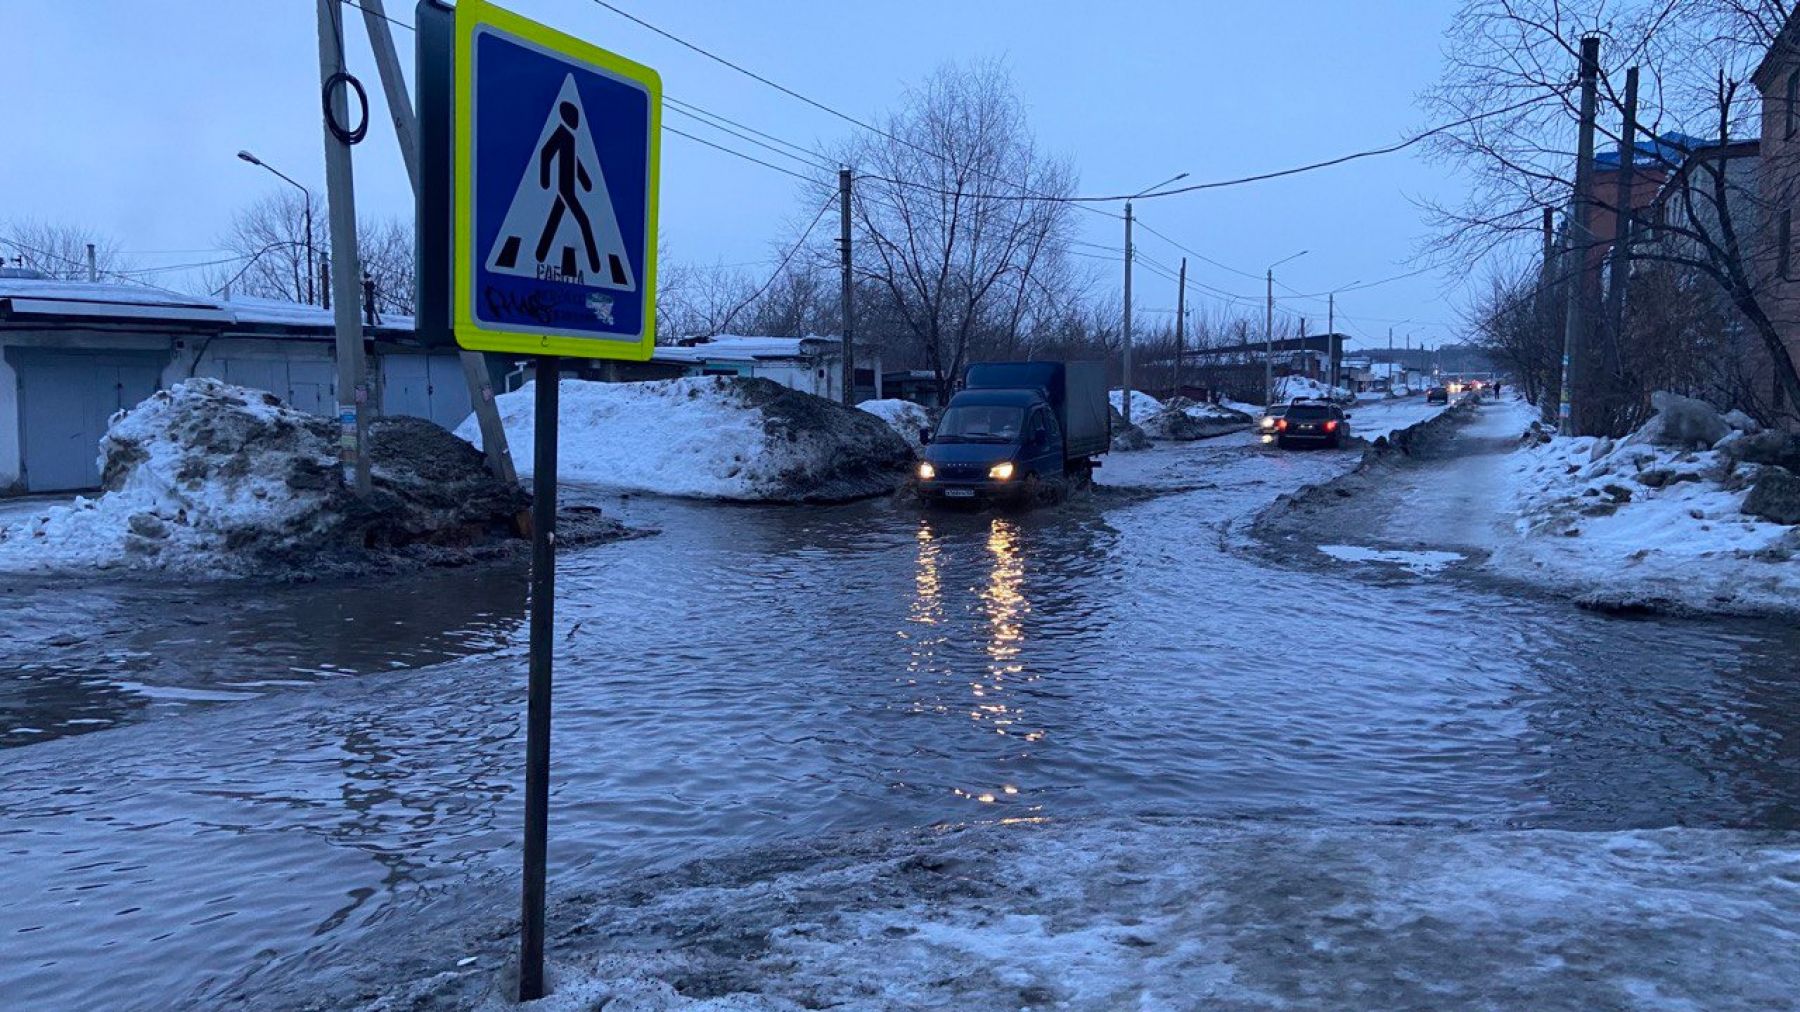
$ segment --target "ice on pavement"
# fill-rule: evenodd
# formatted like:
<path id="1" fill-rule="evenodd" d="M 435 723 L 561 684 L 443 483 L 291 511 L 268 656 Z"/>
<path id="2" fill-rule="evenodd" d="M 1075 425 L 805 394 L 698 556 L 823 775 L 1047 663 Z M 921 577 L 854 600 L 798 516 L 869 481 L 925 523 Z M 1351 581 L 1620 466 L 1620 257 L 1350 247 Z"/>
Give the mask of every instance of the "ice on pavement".
<path id="1" fill-rule="evenodd" d="M 857 836 L 690 864 L 603 892 L 574 895 L 551 911 L 552 993 L 533 1008 L 776 1009 L 1310 1007 L 1402 1008 L 1509 1007 L 1563 1008 L 1783 1006 L 1800 986 L 1800 928 L 1791 914 L 1800 898 L 1800 846 L 1785 834 L 1685 829 L 1600 832 L 1131 820 L 977 825 Z M 372 1008 L 509 1008 L 504 981 L 509 931 L 495 930 L 484 968 L 445 972 L 382 996 Z"/>
<path id="2" fill-rule="evenodd" d="M 804 501 L 848 499 L 891 492 L 903 482 L 914 455 L 906 442 L 878 417 L 759 378 L 700 376 L 653 382 L 617 383 L 565 380 L 560 384 L 559 477 L 612 488 L 673 496 L 748 501 Z M 496 398 L 514 457 L 522 474 L 531 472 L 536 383 Z M 479 447 L 480 429 L 472 415 L 456 432 Z"/>
<path id="3" fill-rule="evenodd" d="M 1437 571 L 1464 558 L 1460 553 L 1446 551 L 1379 549 L 1360 546 L 1334 545 L 1319 545 L 1319 551 L 1335 559 L 1345 562 L 1370 562 L 1396 565 L 1414 572 L 1423 574 Z"/>

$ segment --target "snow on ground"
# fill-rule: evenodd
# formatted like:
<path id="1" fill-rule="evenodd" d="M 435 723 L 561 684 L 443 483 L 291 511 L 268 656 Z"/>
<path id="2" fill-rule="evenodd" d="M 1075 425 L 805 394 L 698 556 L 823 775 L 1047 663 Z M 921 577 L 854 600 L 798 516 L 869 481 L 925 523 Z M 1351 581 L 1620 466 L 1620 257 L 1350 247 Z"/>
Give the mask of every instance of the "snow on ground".
<path id="1" fill-rule="evenodd" d="M 1800 895 L 1800 846 L 1792 834 L 1686 829 L 1598 832 L 1128 820 L 1052 824 L 1025 819 L 792 845 L 654 874 L 604 893 L 574 896 L 552 912 L 550 994 L 533 1009 L 633 1009 L 968 1008 L 1169 1009 L 1203 1007 L 1460 1008 L 1783 1007 L 1800 986 L 1794 906 Z M 380 998 L 371 1008 L 512 1008 L 505 992 L 511 933 L 495 927 L 487 953 Z"/>
<path id="2" fill-rule="evenodd" d="M 1219 400 L 1219 406 L 1248 415 L 1254 418 L 1259 418 L 1265 410 L 1264 406 L 1260 405 L 1226 399 Z"/>
<path id="3" fill-rule="evenodd" d="M 846 499 L 891 492 L 903 482 L 914 455 L 904 440 L 878 417 L 760 379 L 704 376 L 652 382 L 612 383 L 564 380 L 560 388 L 559 477 L 611 488 L 675 496 L 746 501 L 806 501 Z M 534 430 L 535 382 L 496 399 L 520 473 L 530 473 Z M 456 433 L 479 446 L 479 427 L 471 415 Z"/>
<path id="4" fill-rule="evenodd" d="M 1133 390 L 1131 418 L 1134 423 L 1150 417 L 1162 411 L 1165 406 L 1162 401 L 1140 390 Z M 1123 412 L 1124 397 L 1121 388 L 1109 391 L 1109 402 L 1114 410 Z"/>
<path id="5" fill-rule="evenodd" d="M 1144 432 L 1153 439 L 1183 441 L 1210 438 L 1243 430 L 1255 424 L 1254 416 L 1209 403 L 1193 403 L 1180 398 L 1169 402 L 1155 414 L 1137 419 Z"/>
<path id="6" fill-rule="evenodd" d="M 1394 565 L 1422 575 L 1435 572 L 1464 558 L 1462 554 L 1448 551 L 1379 549 L 1361 546 L 1332 544 L 1319 546 L 1319 551 L 1339 561 L 1357 563 L 1374 563 Z"/>
<path id="7" fill-rule="evenodd" d="M 921 430 L 933 427 L 930 415 L 924 407 L 911 401 L 899 399 L 864 400 L 857 405 L 858 409 L 876 416 L 885 422 L 913 448 L 915 454 L 922 454 L 923 444 L 920 438 Z"/>
<path id="8" fill-rule="evenodd" d="M 1515 453 L 1507 472 L 1507 501 L 1515 515 L 1510 538 L 1502 540 L 1491 563 L 1506 573 L 1564 589 L 1599 604 L 1668 604 L 1699 611 L 1800 612 L 1800 535 L 1796 528 L 1757 519 L 1741 512 L 1753 465 L 1739 465 L 1721 450 L 1688 450 L 1640 441 L 1558 436 Z"/>
<path id="9" fill-rule="evenodd" d="M 1277 403 L 1286 403 L 1295 398 L 1326 398 L 1330 397 L 1345 398 L 1351 397 L 1349 391 L 1341 387 L 1337 388 L 1303 376 L 1293 375 L 1279 378 L 1275 385 L 1275 398 Z"/>
<path id="10" fill-rule="evenodd" d="M 0 530 L 0 571 L 50 573 L 85 570 L 165 570 L 206 577 L 253 575 L 316 576 L 399 562 L 398 552 L 432 564 L 448 563 L 500 528 L 507 528 L 527 503 L 520 490 L 487 479 L 481 457 L 447 432 L 421 419 L 382 419 L 369 432 L 375 491 L 364 501 L 349 493 L 338 466 L 335 427 L 326 419 L 292 408 L 268 393 L 203 378 L 187 380 L 114 417 L 98 448 L 104 494 L 41 505 Z"/>

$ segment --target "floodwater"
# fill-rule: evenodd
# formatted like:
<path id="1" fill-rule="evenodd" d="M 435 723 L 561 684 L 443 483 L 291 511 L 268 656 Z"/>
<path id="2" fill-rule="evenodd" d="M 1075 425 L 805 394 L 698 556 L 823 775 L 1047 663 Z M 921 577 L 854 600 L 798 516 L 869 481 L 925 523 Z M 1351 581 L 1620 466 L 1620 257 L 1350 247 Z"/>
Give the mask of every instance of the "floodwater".
<path id="1" fill-rule="evenodd" d="M 552 890 L 612 881 L 693 858 L 849 831 L 989 819 L 1164 815 L 1366 824 L 1391 822 L 1596 829 L 1678 826 L 1800 828 L 1800 633 L 1780 623 L 1608 618 L 1502 586 L 1464 569 L 1344 564 L 1315 552 L 1290 558 L 1251 542 L 1246 520 L 1278 495 L 1348 469 L 1347 453 L 1280 453 L 1230 438 L 1109 459 L 1093 497 L 1034 514 L 930 513 L 889 500 L 826 508 L 728 507 L 567 491 L 661 535 L 574 552 L 560 560 L 551 839 Z M 9 588 L 0 687 L 0 750 L 0 994 L 17 1007 L 160 1007 L 305 992 L 388 936 L 511 893 L 520 820 L 525 587 L 522 568 L 499 566 L 349 589 L 37 585 Z"/>

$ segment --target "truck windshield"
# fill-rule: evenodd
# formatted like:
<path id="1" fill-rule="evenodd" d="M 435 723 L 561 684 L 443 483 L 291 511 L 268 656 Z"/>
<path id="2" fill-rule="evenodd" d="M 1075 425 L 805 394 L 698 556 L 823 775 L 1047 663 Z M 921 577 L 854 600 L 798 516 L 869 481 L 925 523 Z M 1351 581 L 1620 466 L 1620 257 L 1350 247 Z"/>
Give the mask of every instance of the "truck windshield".
<path id="1" fill-rule="evenodd" d="M 1020 407 L 997 405 L 964 405 L 950 407 L 943 415 L 934 438 L 940 442 L 1012 442 L 1018 439 L 1024 419 L 1024 409 Z"/>

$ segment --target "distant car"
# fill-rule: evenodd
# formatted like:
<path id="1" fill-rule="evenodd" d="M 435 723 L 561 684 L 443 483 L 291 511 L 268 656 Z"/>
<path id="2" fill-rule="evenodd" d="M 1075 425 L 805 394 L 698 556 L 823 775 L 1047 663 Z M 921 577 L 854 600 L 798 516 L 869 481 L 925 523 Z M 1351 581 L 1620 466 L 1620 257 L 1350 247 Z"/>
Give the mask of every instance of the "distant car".
<path id="1" fill-rule="evenodd" d="M 1427 404 L 1448 404 L 1450 392 L 1446 387 L 1437 386 L 1429 388 L 1426 395 Z"/>
<path id="2" fill-rule="evenodd" d="M 1276 424 L 1276 444 L 1284 449 L 1302 445 L 1315 445 L 1336 448 L 1341 446 L 1350 434 L 1349 417 L 1340 406 L 1325 400 L 1295 400 Z"/>
<path id="3" fill-rule="evenodd" d="M 1289 406 L 1284 404 L 1280 404 L 1267 407 L 1258 422 L 1258 432 L 1266 436 L 1274 436 L 1277 431 L 1278 423 L 1288 410 Z"/>

